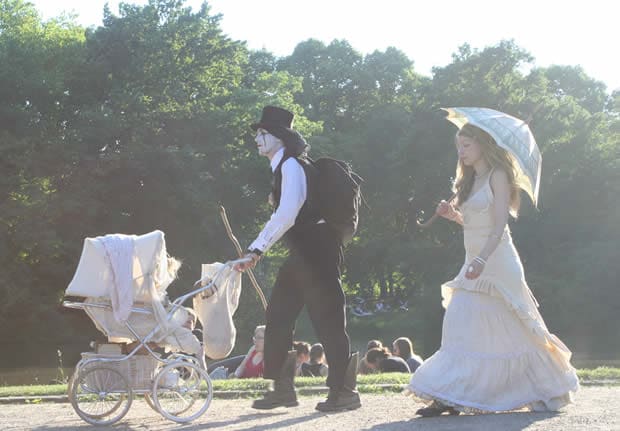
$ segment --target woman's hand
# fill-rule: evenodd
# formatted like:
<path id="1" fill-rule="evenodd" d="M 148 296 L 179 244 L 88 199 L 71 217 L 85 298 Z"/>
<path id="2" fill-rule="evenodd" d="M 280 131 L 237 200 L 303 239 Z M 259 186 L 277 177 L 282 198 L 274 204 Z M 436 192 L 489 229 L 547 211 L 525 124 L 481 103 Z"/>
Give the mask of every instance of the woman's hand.
<path id="1" fill-rule="evenodd" d="M 436 209 L 436 214 L 442 217 L 452 221 L 456 219 L 458 215 L 458 211 L 454 208 L 453 203 L 442 200 L 438 205 Z"/>
<path id="2" fill-rule="evenodd" d="M 467 267 L 465 274 L 465 278 L 472 280 L 477 278 L 480 276 L 484 269 L 485 264 L 484 264 L 479 260 L 475 259 L 470 262 L 470 263 Z"/>

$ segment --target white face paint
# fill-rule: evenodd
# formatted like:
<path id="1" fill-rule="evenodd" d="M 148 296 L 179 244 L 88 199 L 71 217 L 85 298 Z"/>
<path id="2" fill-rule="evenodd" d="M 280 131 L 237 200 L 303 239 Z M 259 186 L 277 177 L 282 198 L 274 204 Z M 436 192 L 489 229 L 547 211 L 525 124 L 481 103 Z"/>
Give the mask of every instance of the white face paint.
<path id="1" fill-rule="evenodd" d="M 282 141 L 267 131 L 263 129 L 259 128 L 256 134 L 255 140 L 260 155 L 265 156 L 271 159 L 279 149 L 283 147 Z"/>

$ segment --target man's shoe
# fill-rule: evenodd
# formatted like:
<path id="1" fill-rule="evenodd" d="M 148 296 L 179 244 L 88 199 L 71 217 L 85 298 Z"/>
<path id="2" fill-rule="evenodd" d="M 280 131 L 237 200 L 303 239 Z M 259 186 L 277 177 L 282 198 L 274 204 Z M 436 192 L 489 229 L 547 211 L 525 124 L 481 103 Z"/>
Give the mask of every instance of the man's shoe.
<path id="1" fill-rule="evenodd" d="M 279 391 L 276 389 L 265 393 L 262 399 L 255 400 L 252 405 L 252 408 L 262 410 L 270 410 L 279 407 L 294 407 L 299 405 L 295 391 Z"/>
<path id="2" fill-rule="evenodd" d="M 337 391 L 330 391 L 326 400 L 318 403 L 315 409 L 322 412 L 334 412 L 357 409 L 361 407 L 361 403 L 359 395 L 357 392 L 343 390 Z"/>
<path id="3" fill-rule="evenodd" d="M 253 409 L 268 410 L 280 407 L 294 407 L 299 405 L 296 394 L 294 385 L 294 381 L 296 362 L 296 351 L 290 351 L 280 373 L 279 378 L 274 381 L 274 389 L 266 392 L 262 399 L 255 400 L 252 405 Z"/>
<path id="4" fill-rule="evenodd" d="M 333 412 L 349 410 L 353 410 L 361 407 L 361 402 L 359 394 L 356 390 L 356 382 L 358 362 L 358 354 L 356 351 L 350 358 L 345 372 L 344 385 L 340 390 L 330 389 L 328 396 L 326 401 L 317 403 L 316 410 L 323 412 Z"/>

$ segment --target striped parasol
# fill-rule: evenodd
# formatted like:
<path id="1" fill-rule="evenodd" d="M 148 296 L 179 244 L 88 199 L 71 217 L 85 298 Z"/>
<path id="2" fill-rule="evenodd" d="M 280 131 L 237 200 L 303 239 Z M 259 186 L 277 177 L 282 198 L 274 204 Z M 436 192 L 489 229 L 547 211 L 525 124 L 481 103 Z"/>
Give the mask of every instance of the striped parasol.
<path id="1" fill-rule="evenodd" d="M 542 158 L 534 137 L 527 123 L 517 118 L 502 112 L 487 108 L 471 107 L 453 107 L 443 109 L 448 112 L 447 120 L 456 125 L 459 129 L 468 123 L 485 131 L 492 136 L 497 144 L 514 156 L 518 163 L 521 173 L 525 180 L 522 187 L 532 200 L 535 206 L 537 204 L 540 182 Z"/>

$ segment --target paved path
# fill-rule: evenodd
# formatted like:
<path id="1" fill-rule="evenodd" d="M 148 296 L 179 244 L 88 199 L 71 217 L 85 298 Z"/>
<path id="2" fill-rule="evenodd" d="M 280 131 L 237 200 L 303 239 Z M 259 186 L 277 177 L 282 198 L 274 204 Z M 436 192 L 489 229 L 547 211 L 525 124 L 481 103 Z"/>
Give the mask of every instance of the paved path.
<path id="1" fill-rule="evenodd" d="M 523 412 L 470 416 L 427 418 L 414 418 L 414 412 L 420 405 L 401 395 L 362 395 L 363 407 L 359 410 L 336 414 L 322 414 L 313 409 L 319 397 L 301 397 L 299 407 L 291 409 L 281 408 L 267 412 L 252 410 L 249 406 L 251 401 L 246 399 L 234 400 L 215 400 L 205 415 L 192 424 L 177 425 L 164 419 L 153 411 L 142 400 L 134 402 L 127 416 L 114 427 L 96 428 L 81 421 L 68 403 L 49 403 L 22 405 L 0 405 L 0 430 L 20 430 L 65 431 L 102 429 L 159 431 L 168 429 L 189 430 L 263 431 L 268 430 L 320 430 L 355 431 L 362 430 L 385 431 L 399 430 L 468 431 L 620 431 L 620 387 L 583 387 L 576 397 L 576 403 L 559 413 L 535 413 Z"/>

